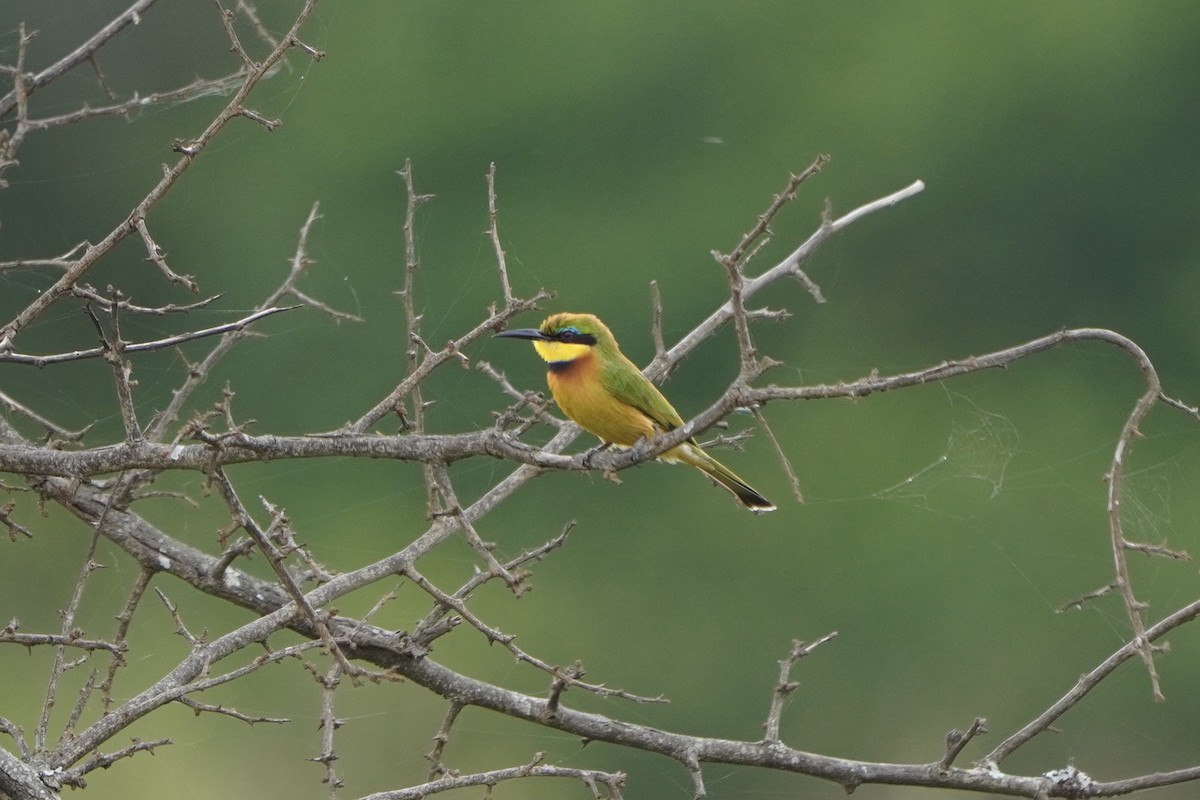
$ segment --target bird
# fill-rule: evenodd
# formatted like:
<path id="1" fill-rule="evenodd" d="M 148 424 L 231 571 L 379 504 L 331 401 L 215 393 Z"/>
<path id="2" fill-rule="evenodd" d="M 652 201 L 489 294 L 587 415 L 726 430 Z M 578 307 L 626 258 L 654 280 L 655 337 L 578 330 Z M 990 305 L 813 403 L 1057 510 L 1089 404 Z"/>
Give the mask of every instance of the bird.
<path id="1" fill-rule="evenodd" d="M 531 340 L 539 356 L 548 364 L 547 382 L 557 404 L 564 414 L 601 440 L 601 448 L 613 445 L 625 448 L 682 426 L 684 420 L 661 392 L 622 352 L 611 330 L 595 314 L 562 312 L 551 315 L 538 328 L 514 329 L 496 333 L 495 337 Z M 777 509 L 774 504 L 708 453 L 692 437 L 657 457 L 669 463 L 681 462 L 696 467 L 729 492 L 746 508 L 754 512 L 767 512 Z"/>

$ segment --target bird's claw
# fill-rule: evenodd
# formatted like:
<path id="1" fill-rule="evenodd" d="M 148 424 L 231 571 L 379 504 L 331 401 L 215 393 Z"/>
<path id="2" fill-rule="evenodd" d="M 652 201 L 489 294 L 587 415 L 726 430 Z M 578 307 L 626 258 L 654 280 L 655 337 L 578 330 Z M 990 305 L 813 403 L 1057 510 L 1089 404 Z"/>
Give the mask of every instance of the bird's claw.
<path id="1" fill-rule="evenodd" d="M 592 469 L 592 460 L 594 456 L 605 451 L 611 447 L 611 442 L 601 442 L 600 444 L 589 449 L 582 454 L 582 463 L 585 468 Z"/>

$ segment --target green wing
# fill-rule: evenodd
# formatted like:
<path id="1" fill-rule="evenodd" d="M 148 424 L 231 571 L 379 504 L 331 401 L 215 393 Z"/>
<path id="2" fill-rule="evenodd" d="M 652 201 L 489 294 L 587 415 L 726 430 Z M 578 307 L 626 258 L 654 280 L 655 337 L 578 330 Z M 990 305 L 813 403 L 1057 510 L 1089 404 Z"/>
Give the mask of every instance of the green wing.
<path id="1" fill-rule="evenodd" d="M 637 409 L 664 431 L 672 430 L 681 426 L 684 421 L 654 384 L 643 375 L 632 362 L 620 354 L 618 358 L 608 360 L 604 383 L 614 397 L 620 401 Z"/>

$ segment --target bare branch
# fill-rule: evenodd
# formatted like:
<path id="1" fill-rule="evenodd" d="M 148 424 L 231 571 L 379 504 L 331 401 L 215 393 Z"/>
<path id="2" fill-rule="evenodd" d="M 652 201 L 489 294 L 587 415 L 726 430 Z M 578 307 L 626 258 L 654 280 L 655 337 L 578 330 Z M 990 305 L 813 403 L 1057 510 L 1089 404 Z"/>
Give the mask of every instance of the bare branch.
<path id="1" fill-rule="evenodd" d="M 621 797 L 620 790 L 627 777 L 622 773 L 606 773 L 601 771 L 542 765 L 539 753 L 534 761 L 524 766 L 463 775 L 448 776 L 409 788 L 376 793 L 364 796 L 359 800 L 419 800 L 442 792 L 478 786 L 491 787 L 503 782 L 527 778 L 570 778 L 579 780 L 594 791 L 595 784 L 604 784 L 608 790 L 608 797 L 617 800 Z"/>
<path id="2" fill-rule="evenodd" d="M 779 731 L 783 708 L 787 697 L 800 686 L 790 679 L 790 673 L 796 663 L 822 645 L 832 640 L 839 634 L 833 631 L 808 645 L 800 640 L 794 640 L 788 657 L 779 662 L 780 669 L 779 678 L 773 692 L 771 704 L 767 719 L 764 725 L 765 735 L 764 742 L 780 742 Z"/>
<path id="3" fill-rule="evenodd" d="M 9 501 L 0 507 L 0 524 L 9 530 L 9 537 L 11 541 L 16 541 L 18 536 L 23 536 L 27 538 L 33 538 L 33 534 L 30 530 L 13 519 L 11 515 L 17 504 L 13 501 Z M 2 637 L 3 632 L 0 632 L 0 641 L 5 641 Z"/>
<path id="4" fill-rule="evenodd" d="M 73 631 L 71 635 L 53 634 L 35 634 L 19 633 L 8 627 L 0 629 L 0 643 L 10 643 L 28 647 L 48 645 L 77 648 L 89 652 L 104 651 L 120 656 L 126 649 L 125 645 L 100 640 L 83 638 L 77 635 L 80 631 Z"/>
<path id="5" fill-rule="evenodd" d="M 955 728 L 948 732 L 946 738 L 946 753 L 938 765 L 941 770 L 949 769 L 965 747 L 977 736 L 988 732 L 985 719 L 977 717 L 965 733 Z"/>
<path id="6" fill-rule="evenodd" d="M 505 300 L 503 309 L 490 308 L 488 318 L 457 339 L 451 341 L 441 350 L 436 352 L 426 346 L 424 357 L 418 359 L 415 351 L 409 351 L 409 371 L 403 381 L 386 397 L 356 421 L 343 427 L 338 433 L 362 433 L 390 413 L 404 415 L 403 401 L 413 395 L 414 413 L 423 408 L 419 392 L 419 385 L 430 373 L 451 360 L 462 360 L 465 347 L 485 335 L 500 330 L 513 316 L 536 307 L 538 301 L 549 296 L 541 291 L 528 301 L 512 297 L 504 259 L 504 255 L 496 226 L 494 180 L 494 163 L 488 174 L 489 196 L 489 234 L 497 255 L 499 272 Z M 413 277 L 419 264 L 416 253 L 415 236 L 412 220 L 418 206 L 433 196 L 416 194 L 412 179 L 411 163 L 406 160 L 406 167 L 398 173 L 405 179 L 408 201 L 404 228 L 406 247 L 406 273 L 404 289 L 400 293 L 405 305 L 409 341 L 420 341 L 415 327 L 419 319 L 412 307 Z"/>
<path id="7" fill-rule="evenodd" d="M 508 306 L 517 301 L 512 292 L 507 270 L 505 254 L 499 235 L 498 228 L 497 196 L 495 187 L 496 163 L 492 162 L 486 175 L 488 195 L 488 228 L 486 232 L 493 246 L 501 285 L 502 295 L 505 305 Z"/>
<path id="8" fill-rule="evenodd" d="M 1033 720 L 1018 731 L 1009 736 L 979 762 L 983 765 L 997 765 L 1035 736 L 1047 730 L 1064 713 L 1076 704 L 1121 664 L 1136 655 L 1141 656 L 1147 645 L 1174 629 L 1197 618 L 1200 614 L 1200 599 L 1185 606 L 1148 628 L 1140 638 L 1136 637 L 1112 654 L 1094 669 L 1080 677 L 1075 686 Z"/>
<path id="9" fill-rule="evenodd" d="M 123 344 L 122 351 L 128 353 L 145 352 L 175 346 L 183 343 L 216 335 L 242 332 L 250 325 L 259 320 L 277 313 L 293 310 L 301 306 L 294 306 L 264 308 L 236 321 L 204 329 L 189 332 L 146 342 Z M 26 364 L 41 367 L 60 363 L 104 356 L 104 346 L 65 353 L 46 355 L 31 355 L 9 352 L 0 352 L 0 363 L 7 362 Z"/>
<path id="10" fill-rule="evenodd" d="M 15 89 L 0 99 L 0 118 L 10 113 L 23 98 L 41 88 L 82 63 L 90 61 L 98 50 L 129 25 L 138 23 L 142 15 L 154 5 L 157 0 L 137 0 L 131 6 L 94 34 L 69 54 L 24 82 L 23 92 Z"/>
<path id="11" fill-rule="evenodd" d="M 264 79 L 298 39 L 298 31 L 313 11 L 317 0 L 306 0 L 283 40 L 265 59 L 248 72 L 243 83 L 226 106 L 195 139 L 179 143 L 176 148 L 181 157 L 174 165 L 164 170 L 164 175 L 124 220 L 97 244 L 89 245 L 56 282 L 38 295 L 35 300 L 0 329 L 0 354 L 12 350 L 18 334 L 75 285 L 96 263 L 130 235 L 138 232 L 137 225 L 175 184 L 212 140 L 233 119 L 240 116 L 250 92 Z M 34 88 L 89 57 L 102 43 L 131 22 L 136 20 L 146 3 L 138 3 L 77 50 L 78 57 L 65 59 L 57 72 L 45 72 L 34 78 L 31 84 Z M 13 107 L 0 100 L 0 114 L 6 114 Z M 14 103 L 22 94 L 13 90 Z"/>
<path id="12" fill-rule="evenodd" d="M 32 765 L 14 756 L 4 748 L 0 748 L 0 790 L 15 800 L 59 800 L 60 795 L 47 784 L 54 783 Z"/>
<path id="13" fill-rule="evenodd" d="M 760 408 L 755 407 L 752 411 L 760 427 L 766 434 L 773 448 L 791 487 L 794 499 L 799 503 L 804 503 L 804 498 L 799 479 L 789 457 L 768 423 Z"/>
<path id="14" fill-rule="evenodd" d="M 666 350 L 662 329 L 663 310 L 660 289 L 657 281 L 651 280 L 650 286 L 652 309 L 651 335 L 655 350 L 655 359 L 665 356 Z"/>
<path id="15" fill-rule="evenodd" d="M 338 758 L 336 753 L 334 740 L 336 731 L 345 723 L 336 717 L 334 707 L 335 696 L 342 672 L 341 664 L 336 661 L 330 666 L 328 673 L 321 679 L 322 689 L 322 699 L 320 727 L 322 734 L 322 749 L 320 755 L 311 759 L 323 765 L 326 772 L 323 781 L 329 788 L 329 800 L 336 800 L 337 790 L 344 785 L 338 775 L 334 765 Z"/>
<path id="16" fill-rule="evenodd" d="M 66 785 L 71 785 L 81 788 L 85 785 L 81 777 L 91 771 L 98 768 L 106 769 L 118 760 L 130 757 L 141 752 L 148 752 L 152 754 L 156 748 L 174 744 L 173 740 L 166 738 L 150 741 L 133 740 L 132 744 L 116 752 L 109 754 L 98 754 L 84 763 L 79 767 L 67 773 L 63 781 Z"/>
<path id="17" fill-rule="evenodd" d="M 220 298 L 222 294 L 216 294 L 195 302 L 182 305 L 171 303 L 156 307 L 151 307 L 136 305 L 127 297 L 120 295 L 116 301 L 120 311 L 144 315 L 157 316 L 179 313 L 185 313 L 207 307 Z M 111 312 L 111 299 L 100 294 L 87 284 L 73 286 L 72 293 L 75 297 L 81 298 L 98 307 Z"/>
<path id="18" fill-rule="evenodd" d="M 11 736 L 17 745 L 23 760 L 28 761 L 32 758 L 32 754 L 25 739 L 23 730 L 17 725 L 6 718 L 0 717 L 0 731 Z"/>
<path id="19" fill-rule="evenodd" d="M 202 646 L 207 639 L 207 632 L 199 636 L 193 635 L 184 624 L 176 606 L 166 595 L 162 590 L 156 587 L 155 592 L 168 611 L 176 627 L 176 633 L 186 640 L 195 648 Z"/>
<path id="20" fill-rule="evenodd" d="M 112 690 L 118 670 L 127 663 L 123 655 L 128 648 L 127 636 L 136 609 L 144 596 L 154 573 L 143 566 L 132 587 L 125 605 L 116 617 L 118 624 L 113 642 L 119 649 L 110 660 L 106 675 L 99 687 L 104 711 L 108 711 L 112 702 Z"/>
<path id="21" fill-rule="evenodd" d="M 341 648 L 334 640 L 325 622 L 324 616 L 308 603 L 302 591 L 286 568 L 283 560 L 289 553 L 299 549 L 286 532 L 289 524 L 286 514 L 282 509 L 273 509 L 271 522 L 267 530 L 263 530 L 252 517 L 242 503 L 224 470 L 216 469 L 213 475 L 214 481 L 232 513 L 235 523 L 247 533 L 270 563 L 281 584 L 316 632 L 326 649 L 342 669 L 353 678 L 360 671 L 349 662 Z M 272 540 L 275 535 L 289 540 L 282 551 L 275 547 Z"/>
<path id="22" fill-rule="evenodd" d="M 55 654 L 49 677 L 37 727 L 35 731 L 34 748 L 38 755 L 44 754 L 47 748 L 50 714 L 56 702 L 59 684 L 63 674 L 71 665 L 65 659 L 67 647 L 66 640 L 77 637 L 75 631 L 75 619 L 82 601 L 84 590 L 92 573 L 101 566 L 94 561 L 96 549 L 100 536 L 98 528 L 92 534 L 70 599 L 65 609 L 60 612 L 62 620 L 61 643 L 55 645 Z"/>
<path id="23" fill-rule="evenodd" d="M 757 277 L 747 278 L 742 290 L 743 301 L 747 300 L 763 288 L 784 277 L 795 277 L 800 264 L 816 252 L 824 242 L 847 227 L 873 213 L 892 206 L 921 192 L 925 185 L 919 180 L 905 188 L 859 207 L 837 219 L 823 222 L 820 228 L 783 260 Z M 678 362 L 731 318 L 733 313 L 731 303 L 726 302 L 672 347 L 661 364 L 657 362 L 643 372 L 653 380 L 659 380 L 666 374 L 667 366 Z"/>
<path id="24" fill-rule="evenodd" d="M 71 431 L 44 417 L 0 390 L 0 406 L 12 413 L 28 418 L 38 425 L 44 428 L 52 435 L 69 442 L 80 441 L 93 426 L 89 425 L 77 431 Z"/>
<path id="25" fill-rule="evenodd" d="M 246 723 L 252 726 L 258 723 L 285 724 L 292 720 L 262 716 L 250 716 L 240 712 L 235 709 L 222 706 L 198 702 L 186 696 L 175 698 L 179 703 L 192 709 L 196 716 L 206 713 L 211 713 L 232 718 Z"/>
<path id="26" fill-rule="evenodd" d="M 166 279 L 173 283 L 181 284 L 193 292 L 197 292 L 199 288 L 191 275 L 180 275 L 174 272 L 168 265 L 165 258 L 165 251 L 154 240 L 149 232 L 145 217 L 140 217 L 132 221 L 133 225 L 141 237 L 148 254 L 147 259 L 156 265 Z"/>
<path id="27" fill-rule="evenodd" d="M 102 343 L 103 358 L 112 368 L 117 394 L 119 408 L 125 432 L 125 441 L 134 443 L 143 440 L 143 434 L 137 418 L 133 395 L 132 365 L 123 359 L 124 343 L 121 337 L 119 321 L 119 305 L 115 302 L 116 296 L 114 291 L 114 302 L 110 304 L 112 331 L 111 339 L 105 332 L 99 320 L 89 305 L 84 305 L 84 310 L 92 322 Z"/>
<path id="28" fill-rule="evenodd" d="M 441 724 L 433 739 L 434 747 L 425 757 L 430 765 L 428 772 L 427 779 L 431 781 L 440 775 L 446 774 L 448 771 L 442 761 L 442 757 L 445 747 L 449 740 L 450 731 L 459 714 L 463 708 L 461 704 L 451 701 Z"/>

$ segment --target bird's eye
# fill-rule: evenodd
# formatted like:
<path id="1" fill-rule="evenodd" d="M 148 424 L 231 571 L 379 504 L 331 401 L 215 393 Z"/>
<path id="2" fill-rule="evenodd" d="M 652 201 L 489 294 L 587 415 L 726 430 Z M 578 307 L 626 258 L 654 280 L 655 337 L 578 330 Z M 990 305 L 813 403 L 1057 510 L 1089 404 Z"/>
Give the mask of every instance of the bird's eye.
<path id="1" fill-rule="evenodd" d="M 570 327 L 561 331 L 558 337 L 561 342 L 568 343 L 575 342 L 579 333 Z"/>

